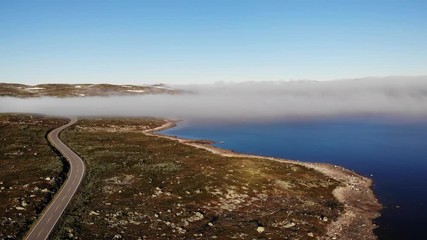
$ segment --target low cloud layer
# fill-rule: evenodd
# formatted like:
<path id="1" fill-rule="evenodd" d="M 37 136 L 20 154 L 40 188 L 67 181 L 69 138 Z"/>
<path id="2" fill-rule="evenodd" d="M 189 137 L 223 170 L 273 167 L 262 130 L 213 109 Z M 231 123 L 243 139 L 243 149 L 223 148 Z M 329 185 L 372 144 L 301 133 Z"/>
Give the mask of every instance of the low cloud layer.
<path id="1" fill-rule="evenodd" d="M 324 117 L 344 115 L 391 115 L 417 117 L 427 117 L 427 77 L 390 77 L 386 78 L 369 78 L 353 80 L 343 80 L 323 82 L 308 81 L 290 82 L 251 82 L 235 84 L 220 83 L 209 85 L 195 85 L 173 86 L 186 91 L 181 95 L 153 95 L 131 96 L 70 98 L 37 98 L 21 99 L 6 97 L 0 98 L 0 112 L 14 112 L 37 113 L 67 116 L 73 115 L 80 116 L 95 116 L 99 115 L 116 116 L 148 116 L 173 119 L 188 120 L 220 120 L 227 121 L 234 120 L 238 121 L 277 120 L 306 117 Z"/>

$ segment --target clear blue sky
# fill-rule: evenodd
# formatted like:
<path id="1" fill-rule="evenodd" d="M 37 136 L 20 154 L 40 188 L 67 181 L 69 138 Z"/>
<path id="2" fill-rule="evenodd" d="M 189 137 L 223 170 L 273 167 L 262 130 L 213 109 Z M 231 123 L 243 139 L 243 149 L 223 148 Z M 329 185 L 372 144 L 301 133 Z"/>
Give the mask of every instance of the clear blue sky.
<path id="1" fill-rule="evenodd" d="M 342 0 L 338 1 L 316 0 L 275 1 L 271 0 L 198 0 L 190 1 L 182 0 L 122 1 L 92 0 L 84 1 L 0 0 L 0 82 L 34 83 L 57 82 L 80 83 L 84 82 L 97 83 L 101 82 L 142 84 L 147 83 L 200 83 L 220 81 L 266 81 L 300 79 L 320 80 L 372 76 L 407 75 L 427 75 L 427 1 L 412 1 Z"/>

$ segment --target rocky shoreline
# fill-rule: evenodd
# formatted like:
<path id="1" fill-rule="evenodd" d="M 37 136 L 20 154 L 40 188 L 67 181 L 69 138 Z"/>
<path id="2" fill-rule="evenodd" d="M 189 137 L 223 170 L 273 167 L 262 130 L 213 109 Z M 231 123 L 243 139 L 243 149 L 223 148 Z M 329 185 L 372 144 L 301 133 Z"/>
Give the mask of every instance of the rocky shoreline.
<path id="1" fill-rule="evenodd" d="M 156 136 L 174 140 L 187 145 L 207 150 L 213 153 L 228 157 L 243 157 L 265 159 L 291 164 L 295 164 L 314 169 L 343 184 L 333 191 L 334 196 L 344 205 L 344 212 L 337 220 L 330 223 L 328 227 L 327 234 L 319 239 L 377 239 L 373 231 L 376 227 L 372 220 L 380 216 L 380 211 L 382 207 L 375 196 L 371 188 L 372 184 L 372 180 L 368 178 L 364 177 L 344 168 L 335 165 L 320 163 L 312 163 L 293 160 L 258 156 L 238 153 L 214 147 L 210 141 L 197 141 L 180 138 L 173 136 L 169 136 L 158 133 L 159 131 L 177 126 L 175 121 L 167 121 L 165 124 L 159 127 L 145 131 L 146 135 Z"/>

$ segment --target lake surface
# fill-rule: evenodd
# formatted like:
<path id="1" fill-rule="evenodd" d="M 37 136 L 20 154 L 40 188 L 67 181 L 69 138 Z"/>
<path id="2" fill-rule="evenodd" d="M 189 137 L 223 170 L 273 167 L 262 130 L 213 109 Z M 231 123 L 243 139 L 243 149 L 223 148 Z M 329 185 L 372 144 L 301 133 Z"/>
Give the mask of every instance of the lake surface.
<path id="1" fill-rule="evenodd" d="M 301 160 L 302 161 L 331 163 L 342 166 L 355 171 L 362 175 L 371 177 L 374 181 L 373 189 L 380 201 L 385 206 L 381 217 L 375 221 L 379 228 L 374 232 L 382 239 L 427 239 L 427 121 L 412 121 L 381 118 L 337 118 L 331 119 L 278 122 L 274 123 L 210 124 L 190 124 L 185 122 L 181 123 L 175 128 L 162 131 L 162 133 L 192 139 L 207 139 L 215 141 L 215 146 L 240 152 L 261 155 Z"/>

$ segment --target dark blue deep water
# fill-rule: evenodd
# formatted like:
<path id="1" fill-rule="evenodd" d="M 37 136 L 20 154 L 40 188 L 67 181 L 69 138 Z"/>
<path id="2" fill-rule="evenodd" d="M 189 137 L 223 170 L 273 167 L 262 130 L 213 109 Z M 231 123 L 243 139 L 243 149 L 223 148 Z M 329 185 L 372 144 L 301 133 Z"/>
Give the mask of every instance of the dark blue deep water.
<path id="1" fill-rule="evenodd" d="M 380 226 L 374 231 L 382 239 L 427 239 L 427 121 L 412 121 L 381 118 L 336 118 L 334 119 L 287 121 L 271 123 L 216 124 L 190 124 L 183 122 L 175 128 L 162 131 L 166 134 L 195 139 L 207 139 L 215 141 L 215 145 L 219 147 L 245 153 L 293 159 L 304 161 L 330 163 L 342 166 L 355 171 L 363 175 L 373 178 L 374 182 L 373 190 L 384 207 L 382 215 L 375 223 Z"/>

